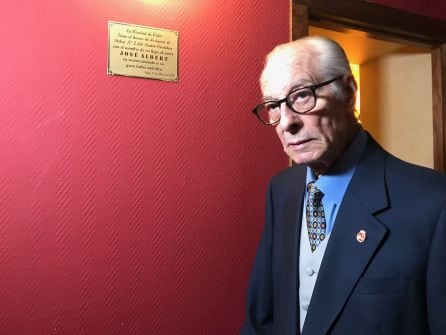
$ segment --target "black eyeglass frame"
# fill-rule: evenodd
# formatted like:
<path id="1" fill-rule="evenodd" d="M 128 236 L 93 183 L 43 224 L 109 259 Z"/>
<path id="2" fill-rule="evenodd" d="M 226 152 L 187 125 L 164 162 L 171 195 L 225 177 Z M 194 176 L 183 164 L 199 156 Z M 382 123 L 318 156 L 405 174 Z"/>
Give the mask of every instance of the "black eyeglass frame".
<path id="1" fill-rule="evenodd" d="M 315 91 L 319 88 L 327 85 L 343 77 L 343 74 L 332 79 L 319 83 L 307 86 L 302 87 L 298 87 L 292 90 L 283 98 L 279 100 L 268 100 L 256 106 L 252 111 L 263 124 L 268 125 L 276 125 L 280 120 L 280 116 L 277 121 L 271 122 L 266 122 L 260 117 L 259 113 L 267 104 L 271 103 L 275 103 L 279 107 L 284 101 L 288 107 L 294 112 L 298 114 L 305 114 L 311 111 L 316 105 L 317 96 Z M 298 90 L 309 89 L 312 91 L 314 98 L 314 105 L 306 111 L 298 111 L 294 109 L 289 101 L 289 97 L 294 93 L 298 92 Z"/>

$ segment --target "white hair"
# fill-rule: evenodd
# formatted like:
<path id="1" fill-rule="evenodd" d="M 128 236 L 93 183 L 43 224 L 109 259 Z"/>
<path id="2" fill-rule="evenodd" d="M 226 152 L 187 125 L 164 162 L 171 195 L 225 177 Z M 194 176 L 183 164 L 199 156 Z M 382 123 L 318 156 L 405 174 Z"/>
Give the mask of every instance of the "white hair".
<path id="1" fill-rule="evenodd" d="M 293 63 L 297 61 L 304 64 L 309 68 L 315 71 L 321 81 L 329 80 L 339 76 L 349 76 L 353 77 L 347 56 L 344 50 L 338 43 L 331 39 L 320 36 L 309 36 L 288 43 L 277 46 L 267 57 L 267 63 L 273 58 L 279 54 L 283 55 L 285 59 L 288 59 L 289 64 Z M 337 98 L 345 101 L 344 92 L 341 81 L 337 80 L 330 84 Z M 262 74 L 261 81 L 264 79 Z"/>

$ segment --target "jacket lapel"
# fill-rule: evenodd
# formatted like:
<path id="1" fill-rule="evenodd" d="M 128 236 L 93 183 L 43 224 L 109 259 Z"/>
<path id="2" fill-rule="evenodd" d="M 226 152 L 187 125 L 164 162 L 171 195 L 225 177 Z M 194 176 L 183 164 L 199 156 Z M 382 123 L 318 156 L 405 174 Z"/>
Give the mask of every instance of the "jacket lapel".
<path id="1" fill-rule="evenodd" d="M 372 215 L 388 207 L 388 202 L 384 174 L 386 153 L 369 137 L 368 145 L 347 190 L 338 213 L 335 224 L 328 243 L 321 266 L 303 329 L 303 335 L 312 334 L 326 334 L 339 314 L 359 279 L 363 273 L 388 230 Z M 366 240 L 360 244 L 357 239 L 357 233 L 362 230 L 366 232 Z"/>

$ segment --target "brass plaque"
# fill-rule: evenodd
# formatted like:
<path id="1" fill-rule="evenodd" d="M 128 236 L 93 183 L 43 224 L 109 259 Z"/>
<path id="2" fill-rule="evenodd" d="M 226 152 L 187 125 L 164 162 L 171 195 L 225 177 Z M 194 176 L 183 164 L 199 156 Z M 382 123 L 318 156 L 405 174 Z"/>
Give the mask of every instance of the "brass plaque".
<path id="1" fill-rule="evenodd" d="M 117 75 L 146 78 L 168 81 L 178 81 L 178 32 L 167 30 L 137 25 L 109 21 L 108 26 L 108 64 L 107 73 L 110 75 Z"/>

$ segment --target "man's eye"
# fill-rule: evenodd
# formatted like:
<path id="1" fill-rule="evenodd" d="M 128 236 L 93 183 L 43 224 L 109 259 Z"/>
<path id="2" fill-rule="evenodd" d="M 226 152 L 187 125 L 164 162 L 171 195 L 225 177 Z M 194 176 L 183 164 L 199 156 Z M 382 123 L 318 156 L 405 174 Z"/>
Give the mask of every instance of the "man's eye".
<path id="1" fill-rule="evenodd" d="M 266 103 L 264 109 L 265 107 L 266 111 L 270 113 L 273 112 L 278 111 L 276 110 L 280 109 L 279 104 L 274 102 L 269 102 L 271 103 Z"/>
<path id="2" fill-rule="evenodd" d="M 307 101 L 312 95 L 312 91 L 309 89 L 300 89 L 290 94 L 289 98 L 291 103 L 299 103 Z"/>

